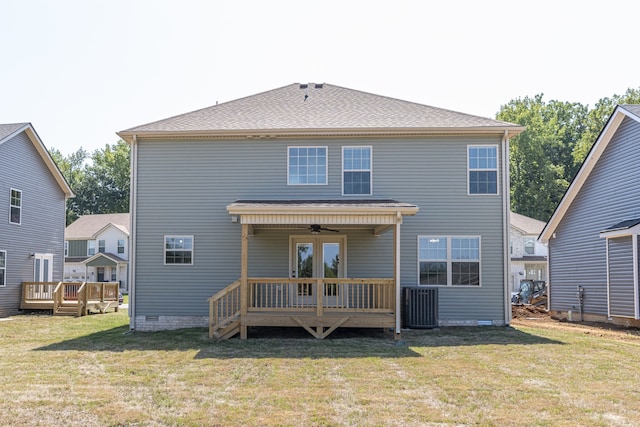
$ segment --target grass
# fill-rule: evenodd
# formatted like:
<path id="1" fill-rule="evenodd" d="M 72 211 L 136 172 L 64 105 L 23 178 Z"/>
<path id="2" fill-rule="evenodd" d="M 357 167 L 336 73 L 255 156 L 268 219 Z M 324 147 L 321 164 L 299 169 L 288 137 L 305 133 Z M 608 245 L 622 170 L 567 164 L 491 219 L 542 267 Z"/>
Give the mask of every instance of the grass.
<path id="1" fill-rule="evenodd" d="M 499 328 L 451 328 L 409 332 L 400 346 L 384 335 L 370 332 L 361 337 L 346 329 L 320 342 L 294 329 L 277 338 L 272 332 L 253 334 L 247 342 L 236 339 L 220 342 L 209 340 L 205 329 L 188 329 L 170 332 L 128 334 L 127 314 L 122 312 L 76 318 L 24 315 L 0 321 L 0 425 L 11 426 L 83 425 L 88 426 L 306 426 L 365 425 L 414 426 L 514 425 L 523 426 L 632 426 L 640 421 L 640 337 L 602 334 L 537 327 Z"/>

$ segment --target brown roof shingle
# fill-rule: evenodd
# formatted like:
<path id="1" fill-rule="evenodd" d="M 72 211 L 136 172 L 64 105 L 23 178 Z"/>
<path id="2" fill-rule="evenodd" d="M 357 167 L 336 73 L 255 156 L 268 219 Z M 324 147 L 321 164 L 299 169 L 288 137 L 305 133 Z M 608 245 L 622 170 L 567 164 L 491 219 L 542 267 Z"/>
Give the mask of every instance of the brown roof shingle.
<path id="1" fill-rule="evenodd" d="M 115 226 L 129 235 L 129 227 L 130 217 L 129 213 L 117 213 L 113 214 L 104 214 L 84 215 L 65 228 L 65 239 L 91 239 L 98 232 L 108 225 L 111 224 Z"/>
<path id="2" fill-rule="evenodd" d="M 303 85 L 296 83 L 265 92 L 128 129 L 118 133 L 123 137 L 135 134 L 145 134 L 213 132 L 253 130 L 354 130 L 391 129 L 421 130 L 428 129 L 490 129 L 499 130 L 510 129 L 512 134 L 522 131 L 523 127 L 510 123 L 434 107 L 328 84 L 313 84 Z"/>

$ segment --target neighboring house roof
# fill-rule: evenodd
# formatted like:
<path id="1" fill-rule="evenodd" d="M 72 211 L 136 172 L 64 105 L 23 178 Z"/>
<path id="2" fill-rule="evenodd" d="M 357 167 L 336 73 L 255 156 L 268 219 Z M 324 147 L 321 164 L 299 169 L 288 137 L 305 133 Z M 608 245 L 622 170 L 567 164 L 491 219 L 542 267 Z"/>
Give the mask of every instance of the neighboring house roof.
<path id="1" fill-rule="evenodd" d="M 129 213 L 117 213 L 115 214 L 106 214 L 84 215 L 80 217 L 73 223 L 66 227 L 65 232 L 65 239 L 69 240 L 90 239 L 94 238 L 106 228 L 110 226 L 114 226 L 122 231 L 129 236 L 129 229 L 130 217 Z"/>
<path id="2" fill-rule="evenodd" d="M 532 218 L 513 212 L 511 212 L 510 216 L 510 220 L 511 226 L 519 230 L 522 234 L 529 235 L 534 235 L 538 236 L 544 228 L 545 223 L 536 219 Z"/>
<path id="3" fill-rule="evenodd" d="M 337 131 L 340 135 L 377 134 L 456 134 L 481 133 L 506 135 L 512 137 L 523 131 L 525 127 L 506 122 L 457 112 L 327 84 L 300 84 L 296 83 L 272 90 L 121 131 L 117 134 L 129 143 L 139 137 L 187 136 L 196 137 L 230 136 L 253 137 L 274 137 L 282 135 L 334 135 Z"/>
<path id="4" fill-rule="evenodd" d="M 602 231 L 600 232 L 607 232 L 623 230 L 629 229 L 634 227 L 639 224 L 640 224 L 640 218 L 633 218 L 635 219 L 631 219 L 620 222 L 609 227 Z"/>
<path id="5" fill-rule="evenodd" d="M 119 263 L 128 263 L 128 261 L 114 254 L 110 253 L 98 253 L 82 261 L 86 265 L 92 264 L 96 266 L 106 265 L 105 262 L 109 262 L 109 265 L 115 265 Z M 97 261 L 102 258 L 107 260 L 105 261 Z"/>
<path id="6" fill-rule="evenodd" d="M 14 124 L 0 124 L 0 145 L 22 132 L 25 132 L 27 136 L 33 144 L 39 154 L 47 167 L 67 198 L 74 197 L 74 194 L 69 185 L 54 161 L 33 127 L 30 123 L 18 123 Z"/>
<path id="7" fill-rule="evenodd" d="M 563 217 L 571 205 L 590 174 L 605 150 L 624 118 L 627 117 L 640 123 L 640 105 L 626 105 L 617 105 L 612 114 L 595 142 L 589 152 L 576 176 L 573 180 L 553 214 L 551 218 L 539 236 L 539 240 L 544 243 L 548 242 L 552 236 Z"/>

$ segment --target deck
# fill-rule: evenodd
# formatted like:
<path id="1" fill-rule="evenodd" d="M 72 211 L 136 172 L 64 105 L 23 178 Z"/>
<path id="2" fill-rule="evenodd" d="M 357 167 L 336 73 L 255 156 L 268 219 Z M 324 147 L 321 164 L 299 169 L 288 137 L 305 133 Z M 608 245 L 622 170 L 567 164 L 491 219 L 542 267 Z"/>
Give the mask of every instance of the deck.
<path id="1" fill-rule="evenodd" d="M 248 278 L 245 287 L 239 279 L 209 299 L 210 309 L 209 336 L 224 339 L 240 333 L 241 338 L 246 338 L 246 327 L 254 326 L 302 327 L 319 340 L 324 338 L 340 327 L 369 328 L 393 328 L 396 324 L 395 308 L 396 304 L 395 283 L 393 279 L 313 278 L 302 279 L 274 278 Z"/>
<path id="2" fill-rule="evenodd" d="M 112 307 L 117 313 L 119 304 L 119 282 L 22 282 L 22 298 L 20 308 L 24 310 L 51 310 L 53 315 L 82 316 L 86 315 L 91 311 L 97 311 L 103 314 Z"/>

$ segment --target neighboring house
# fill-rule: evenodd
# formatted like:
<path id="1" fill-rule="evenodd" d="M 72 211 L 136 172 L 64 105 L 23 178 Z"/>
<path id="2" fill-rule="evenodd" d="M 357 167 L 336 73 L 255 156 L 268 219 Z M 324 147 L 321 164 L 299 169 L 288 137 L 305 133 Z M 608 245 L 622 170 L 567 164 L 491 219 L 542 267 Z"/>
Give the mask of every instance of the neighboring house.
<path id="1" fill-rule="evenodd" d="M 0 124 L 0 216 L 0 279 L 0 315 L 9 315 L 17 312 L 20 307 L 23 281 L 49 282 L 62 280 L 66 199 L 74 195 L 33 127 L 29 122 L 16 124 Z"/>
<path id="2" fill-rule="evenodd" d="M 66 228 L 65 235 L 65 257 L 64 280 L 70 282 L 119 282 L 121 291 L 128 292 L 128 287 L 129 229 L 130 217 L 129 213 L 118 213 L 114 214 L 107 214 L 85 215 L 80 217 Z"/>
<path id="3" fill-rule="evenodd" d="M 543 222 L 511 211 L 511 216 L 510 221 L 511 225 L 510 229 L 511 277 L 510 281 L 512 291 L 518 291 L 521 279 L 547 280 L 547 246 L 536 240 L 546 224 Z"/>
<path id="4" fill-rule="evenodd" d="M 338 327 L 389 327 L 400 333 L 401 287 L 418 286 L 437 290 L 437 325 L 504 325 L 510 323 L 509 280 L 508 140 L 525 129 L 521 126 L 326 84 L 292 84 L 277 89 L 118 132 L 132 147 L 130 316 L 132 330 L 152 330 L 209 325 L 212 336 L 230 336 L 238 332 L 245 339 L 248 326 L 299 326 L 321 339 Z"/>
<path id="5" fill-rule="evenodd" d="M 636 155 L 640 144 L 640 105 L 619 105 L 615 109 L 587 156 L 578 173 L 539 238 L 542 243 L 548 243 L 549 255 L 550 309 L 556 316 L 582 320 L 609 321 L 629 325 L 640 325 L 640 306 L 638 234 L 640 230 L 640 158 Z"/>

